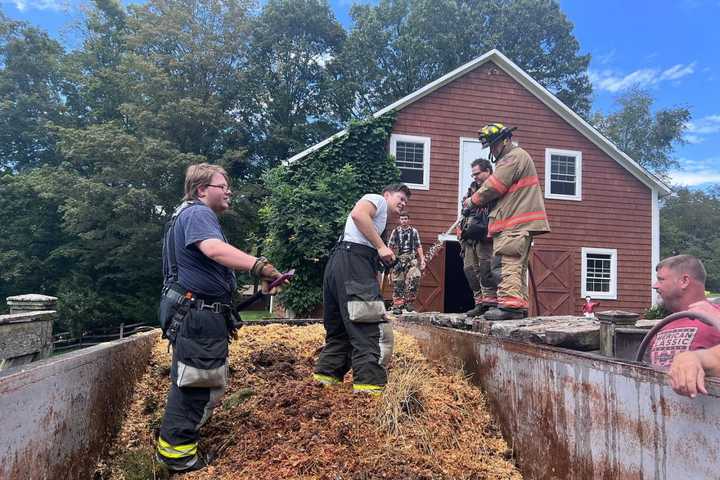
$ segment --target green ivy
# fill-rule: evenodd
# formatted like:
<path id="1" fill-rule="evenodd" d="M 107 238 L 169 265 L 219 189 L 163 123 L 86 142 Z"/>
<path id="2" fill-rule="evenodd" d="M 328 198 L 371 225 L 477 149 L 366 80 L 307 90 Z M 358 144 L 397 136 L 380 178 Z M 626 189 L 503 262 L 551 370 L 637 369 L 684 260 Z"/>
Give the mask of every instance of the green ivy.
<path id="1" fill-rule="evenodd" d="M 385 185 L 399 181 L 400 173 L 393 158 L 387 151 L 388 140 L 395 118 L 392 112 L 377 118 L 353 122 L 348 126 L 348 133 L 296 162 L 275 167 L 266 173 L 264 179 L 269 195 L 260 212 L 261 218 L 267 229 L 267 235 L 264 241 L 264 252 L 280 270 L 295 268 L 296 274 L 290 287 L 283 292 L 281 299 L 285 306 L 301 316 L 310 314 L 322 301 L 322 275 L 332 247 L 342 232 L 347 216 L 357 200 L 366 193 L 380 193 Z"/>

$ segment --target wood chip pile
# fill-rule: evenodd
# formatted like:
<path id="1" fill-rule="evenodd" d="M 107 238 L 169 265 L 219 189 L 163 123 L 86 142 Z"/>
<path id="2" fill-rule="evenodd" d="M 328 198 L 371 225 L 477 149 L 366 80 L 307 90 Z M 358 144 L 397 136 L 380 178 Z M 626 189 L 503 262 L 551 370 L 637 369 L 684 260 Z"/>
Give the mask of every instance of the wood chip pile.
<path id="1" fill-rule="evenodd" d="M 231 380 L 222 404 L 201 432 L 200 450 L 214 457 L 211 465 L 205 469 L 172 478 L 215 480 L 234 479 L 320 479 L 324 480 L 421 479 L 522 479 L 510 459 L 511 453 L 489 414 L 481 391 L 470 385 L 460 372 L 445 371 L 428 363 L 411 337 L 396 333 L 395 351 L 386 393 L 378 397 L 354 394 L 350 377 L 341 385 L 323 388 L 311 382 L 312 369 L 323 342 L 324 331 L 321 325 L 298 327 L 273 325 L 262 327 L 244 327 L 230 349 Z M 154 435 L 159 427 L 169 385 L 169 356 L 165 341 L 158 341 L 149 370 L 138 384 L 133 402 L 106 459 L 99 463 L 95 479 L 127 480 L 167 478 L 167 473 L 154 462 Z"/>

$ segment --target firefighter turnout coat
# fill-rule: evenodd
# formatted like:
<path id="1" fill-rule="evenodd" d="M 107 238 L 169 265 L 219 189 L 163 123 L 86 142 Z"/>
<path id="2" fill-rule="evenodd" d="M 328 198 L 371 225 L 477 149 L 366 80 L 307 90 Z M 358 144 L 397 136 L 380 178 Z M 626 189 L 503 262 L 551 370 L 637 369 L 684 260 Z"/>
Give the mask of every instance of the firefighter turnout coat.
<path id="1" fill-rule="evenodd" d="M 527 232 L 534 235 L 550 232 L 550 228 L 545 209 L 543 195 L 536 170 L 531 157 L 523 148 L 513 146 L 498 161 L 494 172 L 472 196 L 471 200 L 474 205 L 484 205 L 497 198 L 498 202 L 495 207 L 490 213 L 490 220 L 487 234 L 494 237 L 504 232 Z"/>

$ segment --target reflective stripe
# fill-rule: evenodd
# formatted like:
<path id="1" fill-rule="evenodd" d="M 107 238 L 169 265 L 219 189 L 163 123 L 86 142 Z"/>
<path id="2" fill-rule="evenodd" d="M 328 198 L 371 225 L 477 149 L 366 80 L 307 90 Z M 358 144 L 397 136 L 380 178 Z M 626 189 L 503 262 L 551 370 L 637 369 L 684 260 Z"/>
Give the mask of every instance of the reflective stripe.
<path id="1" fill-rule="evenodd" d="M 158 437 L 157 451 L 161 456 L 168 458 L 175 459 L 196 456 L 198 443 L 196 442 L 184 445 L 176 445 L 174 446 L 170 444 L 161 437 Z"/>
<path id="2" fill-rule="evenodd" d="M 529 306 L 528 301 L 520 297 L 511 296 L 498 297 L 498 302 L 499 306 L 508 308 L 523 309 L 527 309 Z"/>
<path id="3" fill-rule="evenodd" d="M 353 389 L 355 393 L 365 393 L 373 395 L 379 395 L 384 391 L 384 386 L 375 385 L 369 384 L 354 384 Z"/>
<path id="4" fill-rule="evenodd" d="M 509 217 L 503 220 L 495 220 L 490 223 L 488 231 L 491 234 L 497 233 L 509 227 L 540 220 L 547 220 L 546 211 L 542 210 L 541 211 L 529 212 Z"/>
<path id="5" fill-rule="evenodd" d="M 341 383 L 341 380 L 339 378 L 327 375 L 317 373 L 313 373 L 313 378 L 314 380 L 326 385 L 332 385 Z"/>
<path id="6" fill-rule="evenodd" d="M 490 175 L 486 181 L 487 181 L 490 187 L 497 191 L 502 195 L 508 191 L 508 187 L 494 175 Z"/>
<path id="7" fill-rule="evenodd" d="M 508 190 L 508 194 L 514 192 L 523 188 L 531 187 L 539 184 L 539 180 L 537 176 L 528 176 L 523 178 L 522 178 L 512 184 Z"/>

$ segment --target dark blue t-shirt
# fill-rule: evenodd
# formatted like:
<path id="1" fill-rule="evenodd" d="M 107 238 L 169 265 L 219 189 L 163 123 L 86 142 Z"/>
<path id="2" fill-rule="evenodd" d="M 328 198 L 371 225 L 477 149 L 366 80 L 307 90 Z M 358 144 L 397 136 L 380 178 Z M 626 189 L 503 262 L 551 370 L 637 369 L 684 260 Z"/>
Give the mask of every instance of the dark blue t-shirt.
<path id="1" fill-rule="evenodd" d="M 210 259 L 199 250 L 196 243 L 208 239 L 218 239 L 226 242 L 216 214 L 208 207 L 201 202 L 188 207 L 179 214 L 174 226 L 174 240 L 178 273 L 178 282 L 182 288 L 203 296 L 214 297 L 221 297 L 230 295 L 236 288 L 236 281 L 234 271 Z M 168 252 L 163 252 L 163 268 L 166 279 L 169 273 L 168 258 Z"/>

